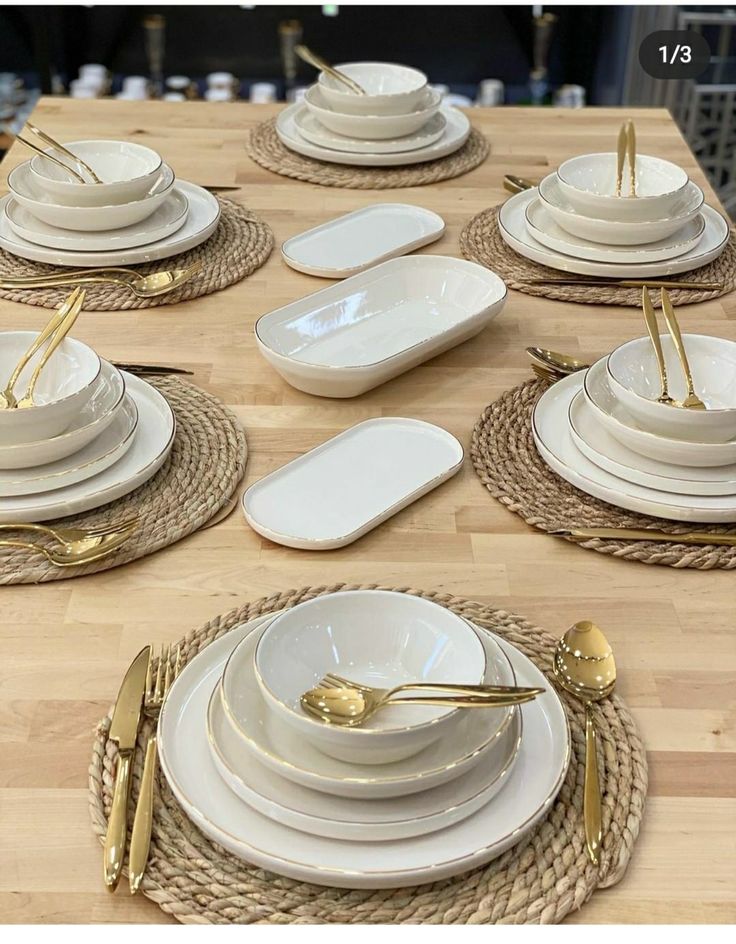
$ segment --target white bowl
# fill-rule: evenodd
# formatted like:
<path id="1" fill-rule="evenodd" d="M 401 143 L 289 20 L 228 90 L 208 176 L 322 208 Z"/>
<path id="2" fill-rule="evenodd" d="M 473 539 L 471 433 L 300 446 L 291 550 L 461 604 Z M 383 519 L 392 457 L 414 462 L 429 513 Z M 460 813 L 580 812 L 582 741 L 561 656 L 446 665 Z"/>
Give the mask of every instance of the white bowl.
<path id="1" fill-rule="evenodd" d="M 606 365 L 607 357 L 603 357 L 590 367 L 585 375 L 583 389 L 586 400 L 592 408 L 601 424 L 621 443 L 639 454 L 666 463 L 700 468 L 715 467 L 736 463 L 736 439 L 723 443 L 693 443 L 657 435 L 639 427 L 613 393 L 608 382 Z"/>
<path id="2" fill-rule="evenodd" d="M 341 64 L 335 67 L 359 84 L 367 94 L 361 95 L 353 92 L 340 81 L 323 72 L 319 73 L 318 84 L 328 105 L 339 112 L 347 114 L 380 115 L 396 115 L 409 113 L 418 107 L 427 86 L 427 76 L 416 69 L 397 64 L 378 62 L 358 62 Z"/>
<path id="3" fill-rule="evenodd" d="M 697 216 L 704 203 L 704 192 L 694 183 L 690 182 L 673 206 L 672 216 L 662 219 L 632 223 L 589 217 L 578 213 L 562 191 L 556 174 L 550 174 L 540 182 L 538 192 L 540 200 L 557 224 L 572 235 L 598 243 L 614 246 L 636 246 L 666 239 L 679 230 Z"/>
<path id="4" fill-rule="evenodd" d="M 30 168 L 35 184 L 58 203 L 69 206 L 106 206 L 123 204 L 143 199 L 154 185 L 163 168 L 162 157 L 156 152 L 141 145 L 123 141 L 87 140 L 64 144 L 68 149 L 89 164 L 103 182 L 102 184 L 82 184 L 76 181 L 56 164 L 39 155 L 31 160 Z"/>
<path id="5" fill-rule="evenodd" d="M 636 154 L 636 197 L 629 196 L 628 162 L 624 168 L 622 196 L 616 197 L 616 178 L 617 156 L 614 152 L 582 155 L 569 159 L 559 166 L 557 175 L 562 191 L 579 213 L 603 219 L 636 222 L 655 220 L 671 216 L 673 207 L 689 182 L 688 176 L 682 168 L 668 161 L 648 155 Z"/>
<path id="6" fill-rule="evenodd" d="M 326 724 L 303 712 L 299 696 L 316 685 L 329 672 L 380 688 L 390 688 L 403 683 L 417 681 L 479 684 L 486 673 L 486 651 L 472 626 L 454 613 L 426 599 L 388 591 L 344 591 L 316 598 L 284 612 L 264 632 L 255 651 L 255 670 L 261 692 L 270 710 L 327 755 L 349 762 L 379 764 L 408 758 L 441 737 L 449 735 L 460 717 L 461 709 L 418 705 L 386 707 L 375 714 L 363 727 L 350 728 Z"/>
<path id="7" fill-rule="evenodd" d="M 381 140 L 404 137 L 412 134 L 424 126 L 438 112 L 441 102 L 441 95 L 430 88 L 425 90 L 416 110 L 406 114 L 396 115 L 367 114 L 363 115 L 346 114 L 336 111 L 327 104 L 323 94 L 317 86 L 313 86 L 305 93 L 305 101 L 307 108 L 322 125 L 337 134 L 368 140 Z"/>
<path id="8" fill-rule="evenodd" d="M 706 411 L 680 408 L 657 402 L 661 387 L 655 354 L 649 337 L 632 340 L 615 349 L 607 358 L 608 379 L 613 394 L 644 429 L 667 437 L 700 443 L 723 443 L 736 438 L 736 342 L 714 337 L 683 333 L 683 340 L 694 382 L 695 392 L 706 404 Z M 685 379 L 674 344 L 669 335 L 661 335 L 661 340 L 666 366 L 670 396 L 677 400 L 683 400 L 687 394 Z"/>
<path id="9" fill-rule="evenodd" d="M 66 429 L 92 396 L 101 370 L 101 363 L 97 354 L 82 342 L 67 336 L 53 354 L 41 373 L 34 394 L 35 406 L 25 409 L 0 409 L 0 445 L 4 446 L 34 442 L 56 436 Z M 17 363 L 38 335 L 33 331 L 0 332 L 0 390 L 4 390 Z M 18 400 L 24 395 L 34 369 L 44 352 L 45 345 L 23 369 L 12 391 Z"/>
<path id="10" fill-rule="evenodd" d="M 57 203 L 52 195 L 43 191 L 33 179 L 30 169 L 31 161 L 27 161 L 13 170 L 8 177 L 8 187 L 18 203 L 40 220 L 48 225 L 67 230 L 82 232 L 94 232 L 124 228 L 141 222 L 153 214 L 171 193 L 175 182 L 174 172 L 168 165 L 164 164 L 151 189 L 142 199 L 127 203 L 104 206 L 73 206 Z"/>

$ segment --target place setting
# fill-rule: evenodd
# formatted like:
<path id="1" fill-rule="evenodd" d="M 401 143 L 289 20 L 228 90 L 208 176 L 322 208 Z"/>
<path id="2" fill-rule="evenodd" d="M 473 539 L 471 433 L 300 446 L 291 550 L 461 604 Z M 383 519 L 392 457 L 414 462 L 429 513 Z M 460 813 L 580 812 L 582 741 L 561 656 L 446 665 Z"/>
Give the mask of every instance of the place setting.
<path id="1" fill-rule="evenodd" d="M 536 347 L 528 348 L 536 380 L 518 387 L 487 408 L 474 430 L 471 452 L 475 468 L 487 488 L 535 527 L 600 552 L 651 563 L 704 569 L 736 567 L 736 343 L 722 338 L 682 332 L 666 288 L 657 292 L 667 333 L 662 333 L 649 289 L 640 290 L 647 336 L 628 341 L 590 364 L 569 355 Z M 509 440 L 522 422 L 525 436 Z"/>
<path id="2" fill-rule="evenodd" d="M 0 199 L 0 297 L 47 307 L 58 306 L 71 285 L 87 285 L 87 307 L 99 310 L 146 307 L 198 297 L 245 277 L 266 260 L 272 248 L 272 235 L 267 226 L 242 207 L 188 181 L 178 179 L 169 164 L 155 150 L 134 142 L 92 139 L 61 144 L 30 123 L 17 140 L 36 154 L 7 174 L 8 195 Z M 225 267 L 218 258 L 226 253 L 229 260 Z"/>
<path id="3" fill-rule="evenodd" d="M 251 133 L 247 151 L 257 163 L 277 173 L 324 185 L 374 189 L 417 185 L 455 177 L 472 169 L 484 160 L 489 151 L 485 138 L 472 128 L 467 115 L 442 102 L 442 93 L 431 87 L 424 72 L 405 65 L 381 62 L 352 62 L 333 67 L 306 47 L 298 45 L 295 53 L 320 71 L 316 82 L 307 88 L 303 99 L 284 108 L 275 119 L 260 123 Z"/>
<path id="4" fill-rule="evenodd" d="M 579 155 L 569 159 L 537 183 L 508 174 L 503 185 L 514 194 L 504 204 L 475 216 L 461 233 L 461 247 L 465 256 L 496 268 L 510 286 L 519 291 L 563 300 L 595 304 L 638 305 L 641 286 L 668 288 L 672 304 L 688 304 L 724 295 L 736 286 L 736 252 L 728 220 L 705 202 L 703 191 L 673 162 L 637 151 L 635 126 L 631 120 L 621 126 L 615 152 Z"/>
<path id="5" fill-rule="evenodd" d="M 609 644 L 599 627 L 583 619 L 557 640 L 529 624 L 485 605 L 413 591 L 339 587 L 290 591 L 240 607 L 163 650 L 157 660 L 145 646 L 125 675 L 114 708 L 98 729 L 90 773 L 92 824 L 104 848 L 101 878 L 114 891 L 127 872 L 130 893 L 151 894 L 163 909 L 207 921 L 228 903 L 245 919 L 267 908 L 288 921 L 308 903 L 313 917 L 339 923 L 360 912 L 363 920 L 387 920 L 408 904 L 440 916 L 460 907 L 479 919 L 490 894 L 514 922 L 541 907 L 565 912 L 576 905 L 564 894 L 562 876 L 573 873 L 584 897 L 622 877 L 638 830 L 647 783 L 645 755 L 622 700 L 613 694 L 617 667 Z M 523 874 L 557 868 L 556 892 L 538 890 L 530 899 L 509 894 Z M 193 848 L 199 858 L 196 873 L 186 868 Z M 280 893 L 289 878 L 288 903 Z"/>

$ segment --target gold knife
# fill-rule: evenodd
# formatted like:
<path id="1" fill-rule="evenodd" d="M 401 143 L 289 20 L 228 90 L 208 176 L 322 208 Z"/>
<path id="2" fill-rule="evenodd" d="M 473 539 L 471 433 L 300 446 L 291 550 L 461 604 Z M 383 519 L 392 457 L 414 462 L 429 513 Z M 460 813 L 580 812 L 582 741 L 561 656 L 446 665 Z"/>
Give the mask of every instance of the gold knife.
<path id="1" fill-rule="evenodd" d="M 626 151 L 627 142 L 628 138 L 627 133 L 626 124 L 622 123 L 618 136 L 617 157 L 616 197 L 621 197 L 623 173 Z"/>
<path id="2" fill-rule="evenodd" d="M 636 138 L 633 120 L 629 120 L 627 124 L 627 152 L 629 164 L 630 184 L 631 190 L 630 195 L 636 198 Z"/>
<path id="3" fill-rule="evenodd" d="M 736 534 L 710 534 L 706 532 L 688 532 L 677 534 L 655 530 L 618 528 L 603 528 L 582 528 L 560 529 L 549 532 L 553 535 L 584 539 L 599 538 L 608 538 L 618 540 L 626 540 L 657 541 L 681 544 L 724 546 L 729 547 L 736 547 Z"/>
<path id="4" fill-rule="evenodd" d="M 655 354 L 660 378 L 661 390 L 656 402 L 672 405 L 679 405 L 669 394 L 666 362 L 663 353 L 657 320 L 647 288 L 645 286 L 642 290 L 642 304 L 644 317 L 647 329 Z"/>
<path id="5" fill-rule="evenodd" d="M 114 710 L 108 738 L 118 743 L 119 754 L 111 812 L 109 817 L 104 849 L 104 880 L 108 890 L 115 891 L 122 872 L 127 835 L 127 811 L 130 789 L 132 762 L 136 744 L 138 728 L 141 716 L 151 652 L 151 646 L 146 646 L 138 654 L 128 669 L 120 688 Z"/>

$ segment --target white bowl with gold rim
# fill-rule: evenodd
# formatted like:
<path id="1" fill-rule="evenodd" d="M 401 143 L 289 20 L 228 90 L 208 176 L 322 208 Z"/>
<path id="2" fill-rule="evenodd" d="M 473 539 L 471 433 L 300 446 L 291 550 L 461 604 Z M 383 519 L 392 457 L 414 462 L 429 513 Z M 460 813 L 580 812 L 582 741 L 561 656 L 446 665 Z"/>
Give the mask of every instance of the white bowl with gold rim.
<path id="1" fill-rule="evenodd" d="M 361 86 L 366 94 L 357 94 L 342 82 L 324 71 L 319 73 L 318 86 L 329 106 L 342 113 L 361 115 L 395 115 L 406 114 L 416 109 L 428 86 L 427 76 L 419 70 L 399 64 L 380 62 L 355 62 L 340 64 L 334 67 Z"/>

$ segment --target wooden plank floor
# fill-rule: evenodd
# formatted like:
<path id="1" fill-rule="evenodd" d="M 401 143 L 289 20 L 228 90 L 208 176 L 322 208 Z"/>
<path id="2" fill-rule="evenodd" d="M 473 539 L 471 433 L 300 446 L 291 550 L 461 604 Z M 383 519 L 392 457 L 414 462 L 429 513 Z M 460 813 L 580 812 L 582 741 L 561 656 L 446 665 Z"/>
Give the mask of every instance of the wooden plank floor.
<path id="1" fill-rule="evenodd" d="M 336 552 L 307 553 L 270 544 L 251 531 L 240 515 L 144 560 L 92 577 L 32 587 L 0 587 L 0 922 L 169 922 L 148 899 L 108 894 L 101 883 L 101 851 L 92 835 L 87 810 L 87 772 L 93 728 L 113 698 L 128 662 L 144 643 L 168 641 L 243 601 L 300 585 L 351 581 L 432 588 L 494 603 L 527 616 L 559 635 L 577 619 L 590 618 L 601 624 L 616 650 L 621 693 L 632 708 L 649 751 L 651 786 L 645 821 L 628 874 L 617 887 L 595 895 L 572 922 L 732 922 L 736 916 L 736 737 L 734 703 L 736 672 L 735 573 L 682 571 L 615 560 L 539 535 L 489 497 L 467 462 L 461 474 L 357 543 Z M 251 330 L 259 314 L 330 284 L 288 269 L 277 250 L 265 266 L 243 283 L 194 302 L 134 312 L 84 313 L 76 332 L 108 358 L 181 364 L 196 370 L 196 382 L 231 405 L 246 429 L 250 450 L 248 483 L 364 417 L 399 414 L 445 425 L 467 445 L 474 422 L 486 404 L 530 374 L 524 350 L 530 342 L 592 357 L 644 331 L 636 309 L 563 304 L 511 292 L 505 310 L 481 336 L 355 400 L 316 399 L 288 387 L 258 355 Z M 448 232 L 426 252 L 458 256 L 458 231 L 473 214 L 505 197 L 500 182 L 505 171 L 537 178 L 574 153 L 612 150 L 620 122 L 631 113 L 613 109 L 558 110 L 502 109 L 472 111 L 473 122 L 491 139 L 491 155 L 484 165 L 467 175 L 435 186 L 386 192 L 327 189 L 272 175 L 253 164 L 242 149 L 249 127 L 274 111 L 271 106 L 97 102 L 45 99 L 35 111 L 35 122 L 66 142 L 91 137 L 131 138 L 161 151 L 180 177 L 205 185 L 238 184 L 233 198 L 264 214 L 278 241 L 347 211 L 382 201 L 401 201 L 431 208 L 446 218 Z M 670 117 L 663 110 L 634 110 L 640 150 L 678 161 L 716 199 Z M 736 338 L 736 296 L 678 310 L 684 329 Z M 39 328 L 49 316 L 45 311 L 0 300 L 0 328 Z M 27 157 L 17 146 L 4 161 L 5 172 Z"/>

